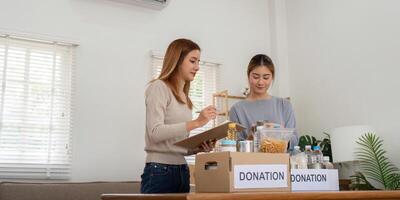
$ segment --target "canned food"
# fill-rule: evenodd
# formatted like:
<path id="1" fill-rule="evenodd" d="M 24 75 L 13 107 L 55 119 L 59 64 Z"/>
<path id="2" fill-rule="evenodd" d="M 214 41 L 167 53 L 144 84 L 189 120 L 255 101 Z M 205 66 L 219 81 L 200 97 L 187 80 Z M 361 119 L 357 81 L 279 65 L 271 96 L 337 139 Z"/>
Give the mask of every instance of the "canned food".
<path id="1" fill-rule="evenodd" d="M 241 140 L 243 141 L 238 141 L 238 152 L 253 152 L 253 141 L 249 140 Z"/>

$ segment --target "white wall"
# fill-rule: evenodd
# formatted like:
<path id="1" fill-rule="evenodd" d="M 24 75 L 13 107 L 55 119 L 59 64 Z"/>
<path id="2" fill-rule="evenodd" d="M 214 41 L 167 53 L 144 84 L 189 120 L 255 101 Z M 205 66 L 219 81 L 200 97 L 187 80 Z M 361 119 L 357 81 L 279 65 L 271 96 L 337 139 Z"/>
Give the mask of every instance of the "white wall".
<path id="1" fill-rule="evenodd" d="M 378 135 L 384 139 L 385 147 L 390 158 L 400 167 L 399 151 L 400 125 L 399 121 L 400 107 L 400 95 L 398 91 L 400 86 L 400 62 L 399 58 L 400 46 L 400 12 L 398 12 L 400 1 L 392 0 L 296 0 L 287 0 L 288 47 L 289 51 L 290 89 L 301 133 L 311 134 L 321 136 L 323 131 L 339 126 L 369 124 L 375 127 Z"/>
<path id="2" fill-rule="evenodd" d="M 117 180 L 140 180 L 141 171 L 144 165 L 144 106 L 143 93 L 150 76 L 149 71 L 150 63 L 149 50 L 164 50 L 171 41 L 179 37 L 191 38 L 203 48 L 203 57 L 213 58 L 223 64 L 221 71 L 221 88 L 228 89 L 238 95 L 246 85 L 245 71 L 249 60 L 254 53 L 270 53 L 269 45 L 270 37 L 268 29 L 268 2 L 263 0 L 217 0 L 172 0 L 168 7 L 161 11 L 150 10 L 134 6 L 121 4 L 106 0 L 2 0 L 0 8 L 0 30 L 25 33 L 75 41 L 80 45 L 77 54 L 76 89 L 73 136 L 73 158 L 72 181 Z"/>
<path id="3" fill-rule="evenodd" d="M 276 72 L 275 77 L 271 91 L 274 96 L 286 97 L 290 97 L 290 78 L 288 62 L 288 55 L 287 32 L 287 24 L 286 1 L 278 0 L 269 0 L 269 19 L 268 23 L 270 24 L 269 28 L 270 32 L 270 45 L 271 51 L 270 56 L 274 63 Z"/>

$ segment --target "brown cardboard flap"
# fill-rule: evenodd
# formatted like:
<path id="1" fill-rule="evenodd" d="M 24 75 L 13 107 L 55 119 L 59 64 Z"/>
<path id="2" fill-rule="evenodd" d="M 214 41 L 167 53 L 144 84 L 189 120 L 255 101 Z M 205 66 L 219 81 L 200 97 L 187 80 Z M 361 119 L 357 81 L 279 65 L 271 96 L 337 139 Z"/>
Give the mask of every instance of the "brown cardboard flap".
<path id="1" fill-rule="evenodd" d="M 228 121 L 227 122 L 203 132 L 191 137 L 185 139 L 175 143 L 175 145 L 182 147 L 186 149 L 195 149 L 201 145 L 202 143 L 207 141 L 216 139 L 217 140 L 221 139 L 227 136 L 228 124 L 230 123 L 234 123 L 234 122 Z M 245 129 L 245 128 L 247 128 L 240 124 L 236 123 L 235 123 L 237 131 L 241 131 Z"/>
<path id="2" fill-rule="evenodd" d="M 200 154 L 196 155 L 196 170 L 195 175 L 196 177 L 195 182 L 196 188 L 196 192 L 211 192 L 225 191 L 229 191 L 230 187 L 230 178 L 228 169 L 230 164 L 229 160 L 230 160 L 229 152 L 220 152 L 216 153 L 210 153 Z M 207 169 L 207 165 L 210 163 L 217 163 L 212 169 Z M 216 178 L 211 180 L 210 177 Z M 212 183 L 210 184 L 210 180 Z M 204 191 L 201 189 L 205 189 Z"/>
<path id="3" fill-rule="evenodd" d="M 289 154 L 287 153 L 254 153 L 248 154 L 250 153 L 236 152 L 230 152 L 230 156 L 234 159 L 233 165 L 246 164 L 258 164 L 262 163 L 267 164 L 272 164 L 283 163 L 288 165 L 289 167 Z"/>

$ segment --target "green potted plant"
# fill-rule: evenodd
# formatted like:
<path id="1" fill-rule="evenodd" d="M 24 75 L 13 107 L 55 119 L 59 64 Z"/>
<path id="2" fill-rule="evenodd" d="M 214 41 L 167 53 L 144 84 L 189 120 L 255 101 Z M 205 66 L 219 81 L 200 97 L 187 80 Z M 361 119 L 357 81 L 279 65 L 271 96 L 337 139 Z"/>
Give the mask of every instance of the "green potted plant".
<path id="1" fill-rule="evenodd" d="M 332 156 L 331 145 L 330 136 L 328 133 L 324 132 L 325 136 L 322 140 L 317 140 L 314 136 L 306 135 L 302 135 L 299 139 L 299 145 L 301 150 L 304 151 L 306 145 L 316 146 L 320 146 L 323 154 L 325 156 L 329 156 L 330 158 L 330 162 L 332 162 Z"/>
<path id="2" fill-rule="evenodd" d="M 379 137 L 372 133 L 366 133 L 365 135 L 361 136 L 357 142 L 359 146 L 358 150 L 356 153 L 357 160 L 360 162 L 360 171 L 351 177 L 353 182 L 356 182 L 351 187 L 352 189 L 365 190 L 373 189 L 377 188 L 372 186 L 371 181 L 375 181 L 376 183 L 381 184 L 380 189 L 391 190 L 400 190 L 400 170 L 396 166 L 392 164 L 386 156 L 385 157 L 386 152 L 383 148 L 383 140 L 379 138 Z"/>

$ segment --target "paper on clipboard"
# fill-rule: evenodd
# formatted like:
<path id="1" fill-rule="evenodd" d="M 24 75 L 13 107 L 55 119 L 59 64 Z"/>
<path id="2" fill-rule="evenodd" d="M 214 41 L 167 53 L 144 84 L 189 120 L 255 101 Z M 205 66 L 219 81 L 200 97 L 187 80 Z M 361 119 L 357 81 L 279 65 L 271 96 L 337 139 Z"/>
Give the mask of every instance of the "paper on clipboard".
<path id="1" fill-rule="evenodd" d="M 193 136 L 189 137 L 185 139 L 175 143 L 175 145 L 182 147 L 186 149 L 195 149 L 200 146 L 203 142 L 216 139 L 217 140 L 221 139 L 227 136 L 228 124 L 231 123 L 235 123 L 236 125 L 236 130 L 239 132 L 247 128 L 240 124 L 230 121 L 226 121 L 220 125 Z"/>

